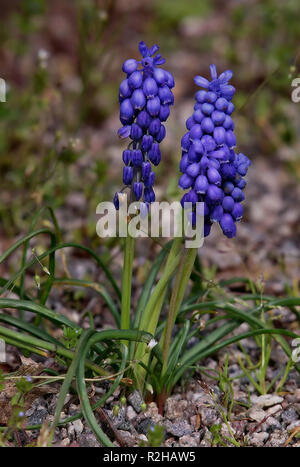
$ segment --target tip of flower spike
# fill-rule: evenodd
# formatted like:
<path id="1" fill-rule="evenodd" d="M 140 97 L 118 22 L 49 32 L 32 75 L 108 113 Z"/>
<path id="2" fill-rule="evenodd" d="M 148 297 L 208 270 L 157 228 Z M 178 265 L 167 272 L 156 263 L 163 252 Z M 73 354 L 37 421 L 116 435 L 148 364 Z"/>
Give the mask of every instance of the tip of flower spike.
<path id="1" fill-rule="evenodd" d="M 160 47 L 156 44 L 154 45 L 149 49 L 146 45 L 144 41 L 139 42 L 139 50 L 143 58 L 142 63 L 143 66 L 148 67 L 153 65 L 154 64 L 155 66 L 164 64 L 165 63 L 165 59 L 159 54 L 158 53 L 156 57 L 153 56 L 158 52 L 159 48 Z"/>
<path id="2" fill-rule="evenodd" d="M 212 63 L 210 66 L 211 81 L 202 76 L 197 75 L 194 79 L 195 84 L 203 88 L 207 89 L 216 93 L 220 96 L 223 96 L 228 99 L 231 99 L 235 91 L 234 87 L 228 84 L 229 80 L 232 78 L 233 74 L 232 70 L 227 70 L 221 73 L 218 78 L 216 66 Z"/>
<path id="3" fill-rule="evenodd" d="M 148 52 L 149 52 L 147 47 L 144 41 L 140 41 L 139 46 L 139 50 L 142 56 L 145 57 L 147 56 Z"/>
<path id="4" fill-rule="evenodd" d="M 152 56 L 158 52 L 159 48 L 160 47 L 156 44 L 152 46 L 149 51 L 149 55 Z"/>
<path id="5" fill-rule="evenodd" d="M 216 79 L 217 79 L 217 73 L 216 66 L 213 64 L 210 65 L 210 70 L 211 76 L 213 80 Z"/>
<path id="6" fill-rule="evenodd" d="M 151 57 L 157 53 L 159 49 L 159 47 L 157 44 L 153 45 L 149 50 L 144 41 L 140 41 L 139 46 L 139 50 L 141 54 L 144 58 L 147 57 Z"/>

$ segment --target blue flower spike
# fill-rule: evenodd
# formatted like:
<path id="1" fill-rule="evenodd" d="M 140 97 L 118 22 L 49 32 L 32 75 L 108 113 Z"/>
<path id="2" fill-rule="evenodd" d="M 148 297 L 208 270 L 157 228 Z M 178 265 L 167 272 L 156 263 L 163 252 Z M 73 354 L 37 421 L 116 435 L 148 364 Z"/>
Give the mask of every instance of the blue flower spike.
<path id="1" fill-rule="evenodd" d="M 244 199 L 243 189 L 247 186 L 244 178 L 251 163 L 244 154 L 235 152 L 236 138 L 234 134 L 234 123 L 231 117 L 235 107 L 231 101 L 236 89 L 228 83 L 234 74 L 229 69 L 218 76 L 215 64 L 211 65 L 210 69 L 211 81 L 201 76 L 197 76 L 193 79 L 199 87 L 204 88 L 196 93 L 196 102 L 193 115 L 187 119 L 186 126 L 188 131 L 183 137 L 181 141 L 182 156 L 180 164 L 180 170 L 182 174 L 179 180 L 179 187 L 184 190 L 190 190 L 182 196 L 181 203 L 188 202 L 204 202 L 204 237 L 210 234 L 212 223 L 219 223 L 224 235 L 229 238 L 236 236 L 236 222 L 240 221 L 243 215 L 243 208 L 241 203 Z"/>
<path id="2" fill-rule="evenodd" d="M 152 169 L 160 163 L 161 157 L 160 144 L 166 136 L 166 130 L 163 124 L 168 118 L 170 113 L 170 108 L 174 103 L 174 98 L 172 90 L 175 84 L 172 74 L 160 67 L 166 60 L 158 53 L 159 47 L 155 44 L 149 49 L 143 41 L 138 45 L 142 57 L 140 61 L 129 59 L 124 62 L 122 69 L 127 77 L 121 82 L 119 90 L 120 114 L 120 120 L 123 126 L 119 129 L 118 134 L 121 139 L 131 138 L 131 140 L 123 154 L 123 161 L 125 166 L 123 172 L 123 179 L 124 187 L 131 187 L 131 199 L 143 201 L 143 209 L 148 208 L 150 203 L 155 202 L 155 194 L 153 188 L 155 174 Z M 114 206 L 119 209 L 118 192 L 114 198 Z"/>

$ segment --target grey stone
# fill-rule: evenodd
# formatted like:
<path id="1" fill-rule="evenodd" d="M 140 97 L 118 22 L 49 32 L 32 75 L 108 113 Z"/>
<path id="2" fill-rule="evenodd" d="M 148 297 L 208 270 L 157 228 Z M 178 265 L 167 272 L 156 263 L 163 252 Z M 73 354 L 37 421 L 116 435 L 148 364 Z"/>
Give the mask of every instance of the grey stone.
<path id="1" fill-rule="evenodd" d="M 233 424 L 229 423 L 229 426 L 232 432 L 232 435 L 230 432 L 228 427 L 226 423 L 222 423 L 221 426 L 220 434 L 224 437 L 231 438 L 233 433 L 234 436 L 236 434 L 236 430 L 235 429 L 232 425 Z"/>
<path id="2" fill-rule="evenodd" d="M 200 433 L 193 433 L 190 435 L 185 435 L 179 438 L 179 446 L 184 447 L 195 447 L 199 446 L 200 442 Z"/>
<path id="3" fill-rule="evenodd" d="M 136 427 L 137 432 L 141 434 L 147 435 L 150 427 L 155 427 L 155 424 L 151 418 L 146 418 L 142 420 Z"/>
<path id="4" fill-rule="evenodd" d="M 212 435 L 208 428 L 204 428 L 205 432 L 204 433 L 203 438 L 200 443 L 200 446 L 205 447 L 211 447 L 212 443 Z"/>
<path id="5" fill-rule="evenodd" d="M 168 421 L 164 423 L 167 432 L 177 437 L 181 437 L 185 435 L 189 435 L 193 433 L 193 428 L 190 426 L 186 420 L 180 420 L 180 421 L 173 423 L 172 423 Z"/>
<path id="6" fill-rule="evenodd" d="M 129 395 L 128 400 L 128 401 L 137 413 L 140 413 L 141 411 L 141 405 L 143 401 L 143 400 L 139 392 L 140 391 L 135 390 Z"/>
<path id="7" fill-rule="evenodd" d="M 240 366 L 237 364 L 233 364 L 228 367 L 228 376 L 232 378 L 234 378 L 238 376 L 242 373 L 241 370 Z"/>
<path id="8" fill-rule="evenodd" d="M 290 407 L 281 413 L 281 418 L 282 422 L 286 424 L 290 424 L 293 422 L 298 420 L 298 415 L 296 411 L 293 407 Z"/>
<path id="9" fill-rule="evenodd" d="M 208 427 L 210 427 L 215 424 L 217 424 L 220 420 L 218 412 L 215 409 L 206 407 L 203 407 L 199 409 L 199 411 L 201 418 L 201 425 Z"/>
<path id="10" fill-rule="evenodd" d="M 94 435 L 90 430 L 86 430 L 86 431 L 79 436 L 78 436 L 77 440 L 80 446 L 83 447 L 99 447 L 100 445 L 100 444 L 97 440 Z"/>
<path id="11" fill-rule="evenodd" d="M 135 419 L 137 415 L 136 411 L 132 408 L 134 407 L 128 406 L 126 412 L 126 416 L 128 421 L 131 421 Z"/>
<path id="12" fill-rule="evenodd" d="M 74 429 L 77 435 L 82 433 L 84 428 L 83 424 L 80 419 L 73 421 L 72 424 L 74 427 Z"/>
<path id="13" fill-rule="evenodd" d="M 163 445 L 163 446 L 168 447 L 173 447 L 175 444 L 175 439 L 173 437 L 169 437 L 171 438 L 166 439 Z"/>
<path id="14" fill-rule="evenodd" d="M 296 427 L 300 426 L 300 420 L 298 420 L 291 423 L 291 424 L 286 427 L 286 429 L 289 433 L 290 432 L 296 428 Z"/>
<path id="15" fill-rule="evenodd" d="M 277 416 L 279 416 L 282 411 L 282 405 L 280 404 L 276 404 L 278 405 L 275 405 L 271 407 L 269 407 L 266 411 L 268 415 L 273 415 L 273 414 Z"/>
<path id="16" fill-rule="evenodd" d="M 121 437 L 126 446 L 130 447 L 137 446 L 138 444 L 136 438 L 127 431 L 119 430 L 119 434 Z"/>
<path id="17" fill-rule="evenodd" d="M 267 415 L 265 411 L 261 408 L 259 408 L 255 406 L 249 410 L 249 417 L 253 420 L 258 421 L 256 422 L 261 422 Z"/>
<path id="18" fill-rule="evenodd" d="M 266 441 L 269 437 L 270 435 L 266 432 L 262 432 L 258 433 L 254 433 L 249 437 L 248 442 L 248 446 L 253 446 L 258 447 L 263 446 Z"/>
<path id="19" fill-rule="evenodd" d="M 279 421 L 274 417 L 271 416 L 266 419 L 266 420 L 262 425 L 261 427 L 262 431 L 268 431 L 266 432 L 271 433 L 273 432 L 277 429 L 281 429 L 281 425 Z"/>
<path id="20" fill-rule="evenodd" d="M 40 408 L 34 412 L 27 420 L 28 425 L 33 425 L 42 424 L 44 421 L 48 416 L 48 411 L 44 408 Z"/>
<path id="21" fill-rule="evenodd" d="M 113 416 L 113 412 L 111 411 L 106 411 L 107 413 L 111 418 L 114 425 L 117 429 L 123 430 L 125 431 L 130 430 L 131 425 L 130 422 L 126 420 L 125 415 L 125 409 L 121 407 L 117 416 Z"/>
<path id="22" fill-rule="evenodd" d="M 153 422 L 157 424 L 160 423 L 163 419 L 162 415 L 159 414 L 158 408 L 156 403 L 154 402 L 150 402 L 152 403 L 148 404 L 147 409 L 144 413 L 145 418 L 149 418 L 153 420 Z"/>
<path id="23" fill-rule="evenodd" d="M 265 445 L 265 446 L 276 447 L 280 447 L 284 444 L 288 437 L 288 433 L 284 432 L 278 430 L 276 431 L 275 431 L 271 434 L 269 439 Z"/>
<path id="24" fill-rule="evenodd" d="M 280 404 L 284 399 L 276 394 L 264 394 L 266 395 L 256 396 L 252 396 L 251 398 L 251 402 L 256 406 L 261 408 L 266 407 L 270 407 L 274 405 Z"/>
<path id="25" fill-rule="evenodd" d="M 186 416 L 188 416 L 187 410 L 188 404 L 187 400 L 176 400 L 173 398 L 168 398 L 165 405 L 165 417 L 169 419 L 170 420 L 175 420 L 181 418 L 186 418 Z"/>

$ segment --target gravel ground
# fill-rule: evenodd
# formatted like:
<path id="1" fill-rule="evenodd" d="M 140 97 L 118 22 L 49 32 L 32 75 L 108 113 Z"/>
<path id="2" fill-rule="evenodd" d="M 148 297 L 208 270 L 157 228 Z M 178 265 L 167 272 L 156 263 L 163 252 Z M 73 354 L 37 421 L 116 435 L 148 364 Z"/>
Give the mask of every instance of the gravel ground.
<path id="1" fill-rule="evenodd" d="M 159 414 L 156 402 L 149 402 L 145 411 L 141 409 L 142 398 L 136 390 L 127 397 L 126 405 L 121 407 L 117 416 L 113 416 L 113 407 L 120 404 L 120 388 L 108 400 L 106 406 L 95 414 L 105 432 L 114 440 L 116 446 L 138 447 L 143 443 L 147 443 L 148 430 L 158 425 L 164 426 L 164 438 L 161 446 L 176 447 L 197 447 L 230 446 L 234 445 L 276 447 L 285 446 L 300 447 L 300 441 L 296 439 L 300 428 L 300 398 L 299 379 L 296 372 L 291 370 L 283 392 L 258 395 L 245 377 L 236 379 L 233 384 L 234 402 L 230 420 L 226 419 L 227 410 L 224 404 L 224 395 L 218 386 L 208 375 L 200 374 L 191 379 L 185 388 L 178 386 L 170 397 L 166 400 L 163 416 Z M 78 420 L 56 429 L 53 446 L 89 447 L 100 446 L 84 420 Z M 26 412 L 27 424 L 38 424 L 53 418 L 58 395 L 37 397 Z M 68 394 L 62 418 L 76 414 L 80 409 L 77 399 Z M 206 368 L 215 369 L 219 366 L 216 360 L 209 358 L 203 363 Z M 240 368 L 234 363 L 229 366 L 229 376 L 240 374 Z M 30 432 L 31 441 L 37 438 L 39 432 Z M 96 394 L 106 390 L 105 386 L 97 388 Z M 230 442 L 230 429 L 235 441 Z M 268 376 L 273 377 L 272 370 Z"/>

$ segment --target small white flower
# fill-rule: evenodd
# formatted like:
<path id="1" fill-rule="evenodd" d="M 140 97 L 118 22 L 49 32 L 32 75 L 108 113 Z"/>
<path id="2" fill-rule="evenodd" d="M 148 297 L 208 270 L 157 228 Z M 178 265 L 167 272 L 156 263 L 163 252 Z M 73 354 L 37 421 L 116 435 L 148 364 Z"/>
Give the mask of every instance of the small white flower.
<path id="1" fill-rule="evenodd" d="M 49 53 L 48 51 L 44 49 L 40 49 L 38 52 L 38 59 L 41 61 L 47 61 L 49 57 Z"/>
<path id="2" fill-rule="evenodd" d="M 147 346 L 148 351 L 151 351 L 158 343 L 155 339 L 151 339 Z"/>

